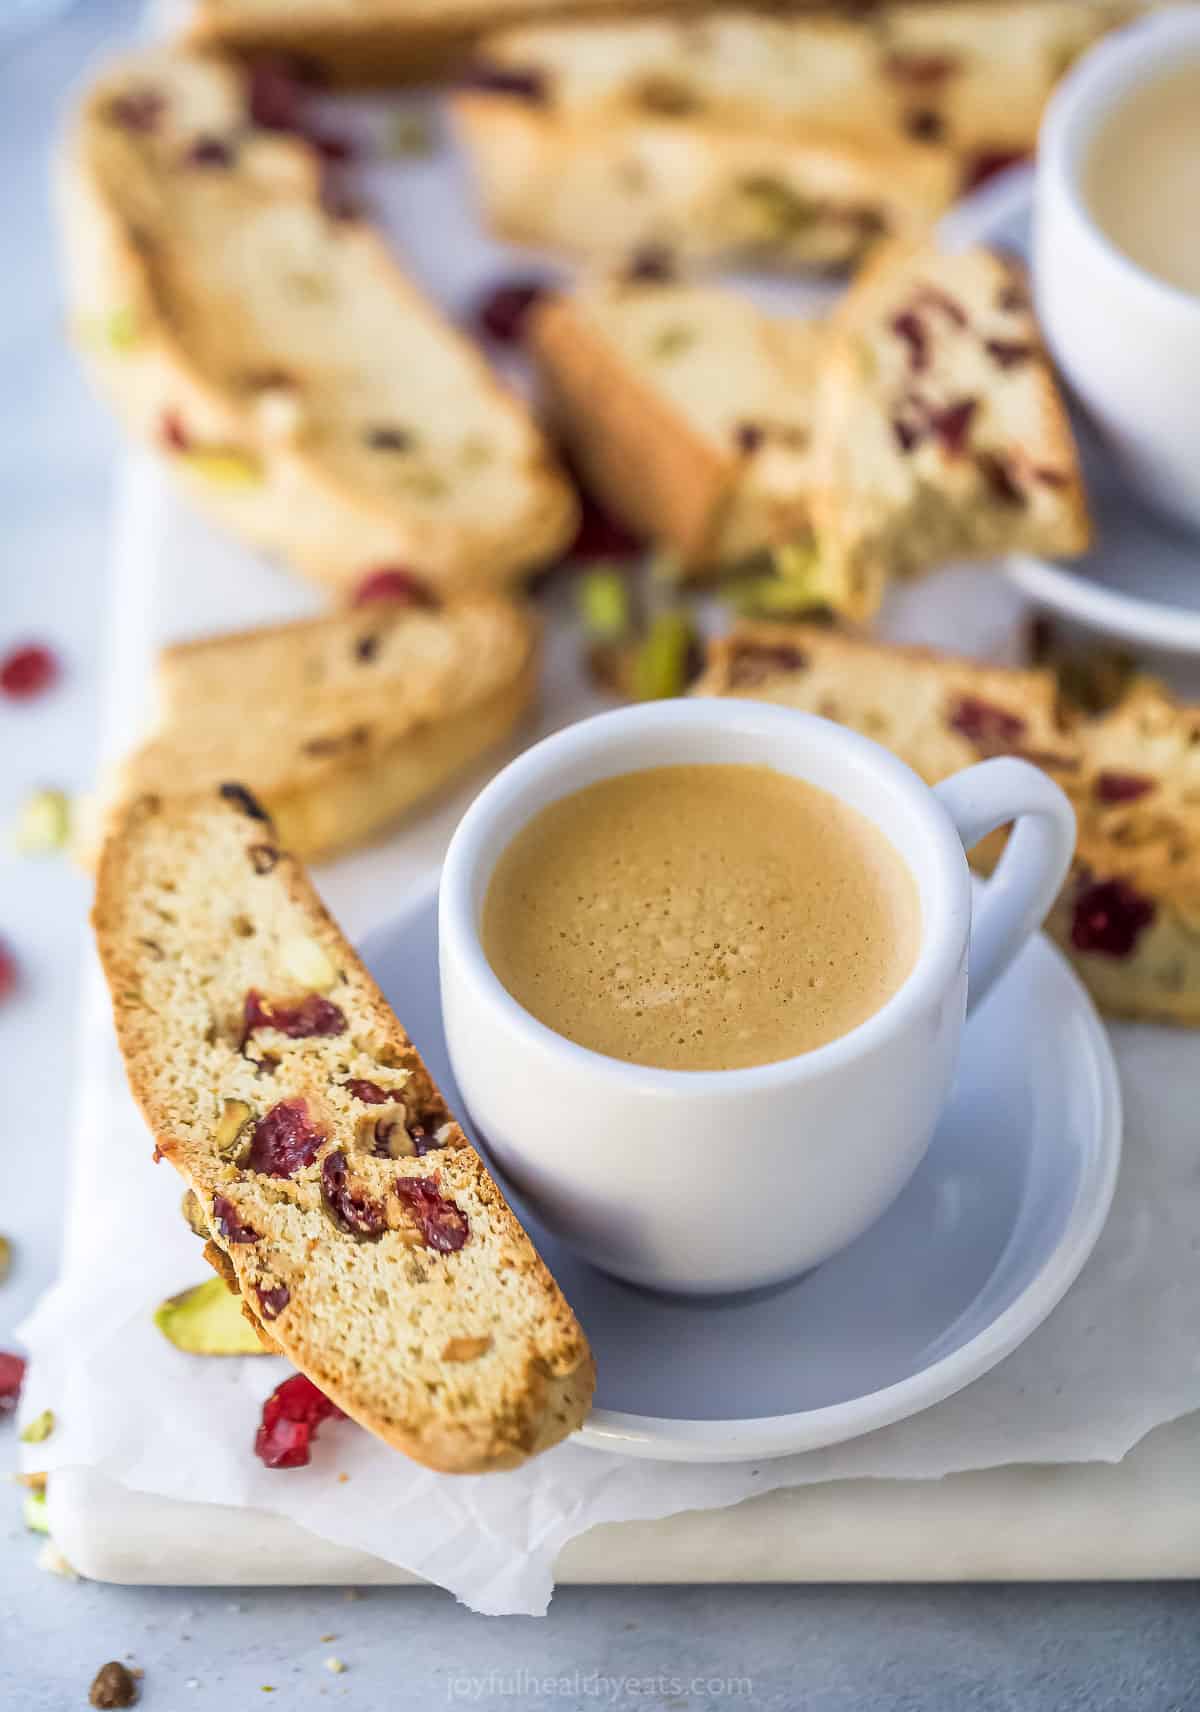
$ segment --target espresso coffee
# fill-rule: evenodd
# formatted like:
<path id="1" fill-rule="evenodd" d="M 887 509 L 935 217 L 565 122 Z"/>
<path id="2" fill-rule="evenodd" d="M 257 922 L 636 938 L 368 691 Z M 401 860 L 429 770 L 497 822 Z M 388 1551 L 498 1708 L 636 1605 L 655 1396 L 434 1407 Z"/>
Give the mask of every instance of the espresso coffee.
<path id="1" fill-rule="evenodd" d="M 809 1051 L 845 1034 L 880 1009 L 904 982 L 916 959 L 922 922 L 916 884 L 905 862 L 880 830 L 859 812 L 808 782 L 760 765 L 704 764 L 656 768 L 608 778 L 550 805 L 526 825 L 500 855 L 483 904 L 482 943 L 491 966 L 509 993 L 538 1020 L 569 1040 L 626 1062 L 680 1070 L 730 1069 L 769 1063 Z"/>
<path id="2" fill-rule="evenodd" d="M 1113 107 L 1087 153 L 1083 176 L 1084 194 L 1095 220 L 1117 247 L 1137 264 L 1173 286 L 1200 295 L 1200 65 L 1200 61 L 1174 67 L 1146 83 Z"/>

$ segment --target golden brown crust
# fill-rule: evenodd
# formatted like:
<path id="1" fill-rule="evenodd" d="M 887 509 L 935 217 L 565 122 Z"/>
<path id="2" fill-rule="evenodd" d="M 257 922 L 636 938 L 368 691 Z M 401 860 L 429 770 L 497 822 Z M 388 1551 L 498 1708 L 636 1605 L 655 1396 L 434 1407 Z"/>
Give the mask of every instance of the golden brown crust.
<path id="1" fill-rule="evenodd" d="M 595 1375 L 584 1334 L 481 1161 L 451 1118 L 414 1047 L 292 857 L 279 849 L 258 804 L 234 794 L 196 800 L 144 798 L 130 805 L 102 851 L 93 920 L 130 1083 L 158 1147 L 194 1191 L 240 1292 L 275 1344 L 352 1418 L 425 1465 L 448 1473 L 514 1467 L 582 1424 Z M 249 1141 L 267 1116 L 300 1103 L 320 1155 L 281 1176 L 250 1166 Z M 341 1029 L 295 1038 L 262 1023 L 246 1034 L 241 1000 L 250 987 L 264 995 L 270 1012 L 321 991 L 343 1017 Z M 352 1193 L 376 1208 L 359 1241 L 340 1220 L 324 1161 L 340 1154 Z M 457 1246 L 438 1247 L 411 1210 L 411 1194 L 436 1197 L 438 1214 L 466 1236 Z M 375 1113 L 387 1112 L 390 1141 L 381 1158 L 373 1128 Z M 363 1102 L 354 1078 L 375 1084 L 388 1103 Z M 275 854 L 268 871 L 251 856 L 264 845 Z"/>

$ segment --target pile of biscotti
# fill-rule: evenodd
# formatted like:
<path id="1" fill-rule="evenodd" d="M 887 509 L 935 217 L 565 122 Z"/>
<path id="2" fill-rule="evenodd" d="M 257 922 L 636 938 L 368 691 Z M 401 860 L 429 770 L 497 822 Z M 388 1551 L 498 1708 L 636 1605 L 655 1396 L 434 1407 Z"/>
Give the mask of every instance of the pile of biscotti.
<path id="1" fill-rule="evenodd" d="M 581 1425 L 595 1378 L 585 1335 L 386 1003 L 320 904 L 301 866 L 371 839 L 512 733 L 537 690 L 538 632 L 520 590 L 534 572 L 570 557 L 580 519 L 577 479 L 638 537 L 668 551 L 684 582 L 767 562 L 787 605 L 869 625 L 890 583 L 959 557 L 1083 551 L 1090 527 L 1075 447 L 1018 264 L 985 248 L 943 254 L 929 229 L 960 190 L 990 166 L 1030 151 L 1053 82 L 1084 47 L 1134 9 L 1115 0 L 927 0 L 847 14 L 611 0 L 360 0 L 196 0 L 186 38 L 105 71 L 84 95 L 62 159 L 61 202 L 71 327 L 91 372 L 121 418 L 213 520 L 322 589 L 327 610 L 305 622 L 182 643 L 161 656 L 155 725 L 107 783 L 91 846 L 98 873 L 95 927 L 131 1083 L 157 1148 L 182 1173 L 207 1253 L 266 1346 L 286 1354 L 341 1410 L 430 1468 L 459 1473 L 511 1468 Z M 920 657 L 835 630 L 746 627 L 713 647 L 701 689 L 792 702 L 868 730 L 933 780 L 985 753 L 1027 754 L 1065 784 L 1081 812 L 1080 856 L 1052 926 L 1100 1000 L 1115 1012 L 1200 1022 L 1200 895 L 1188 825 L 1197 799 L 1198 716 L 1142 683 L 1101 717 L 1068 710 L 1049 678 Z M 359 82 L 453 76 L 450 104 L 490 230 L 564 251 L 588 265 L 574 283 L 534 303 L 522 337 L 540 396 L 540 416 L 502 383 L 478 343 L 428 300 L 344 195 L 336 147 L 311 119 L 312 76 Z M 851 276 L 836 310 L 821 324 L 763 310 L 712 276 L 728 260 Z"/>

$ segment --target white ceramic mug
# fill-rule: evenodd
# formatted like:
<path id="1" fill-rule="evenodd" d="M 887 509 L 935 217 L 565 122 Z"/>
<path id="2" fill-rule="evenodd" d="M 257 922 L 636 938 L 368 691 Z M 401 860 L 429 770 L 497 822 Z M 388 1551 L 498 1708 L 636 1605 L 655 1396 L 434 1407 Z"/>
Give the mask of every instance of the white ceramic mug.
<path id="1" fill-rule="evenodd" d="M 1028 763 L 1006 758 L 983 761 L 933 790 L 879 745 L 828 721 L 762 702 L 697 698 L 631 707 L 575 724 L 522 754 L 484 789 L 458 826 L 445 860 L 440 891 L 440 966 L 445 1029 L 453 1070 L 467 1110 L 493 1159 L 546 1226 L 599 1267 L 640 1284 L 681 1293 L 725 1292 L 774 1283 L 816 1265 L 862 1233 L 900 1193 L 927 1149 L 955 1069 L 968 995 L 975 1006 L 1043 920 L 1066 875 L 1076 835 L 1072 808 L 1058 787 Z M 487 961 L 479 936 L 482 906 L 495 863 L 514 835 L 547 804 L 603 778 L 667 764 L 760 763 L 809 780 L 858 809 L 885 833 L 915 876 L 922 912 L 921 948 L 909 977 L 879 1011 L 843 1037 L 799 1057 L 741 1070 L 687 1071 L 640 1067 L 576 1046 L 534 1018 L 507 992 Z M 972 888 L 964 851 L 989 832 L 1015 819 L 1016 829 L 972 923 Z"/>
<path id="2" fill-rule="evenodd" d="M 1200 5 L 1157 14 L 1102 40 L 1078 63 L 1056 91 L 1041 127 L 1034 195 L 1034 289 L 1038 316 L 1055 362 L 1107 444 L 1131 486 L 1156 510 L 1200 530 L 1200 298 L 1146 272 L 1114 245 L 1092 218 L 1082 190 L 1085 158 L 1101 124 L 1141 84 L 1191 59 L 1200 64 Z"/>

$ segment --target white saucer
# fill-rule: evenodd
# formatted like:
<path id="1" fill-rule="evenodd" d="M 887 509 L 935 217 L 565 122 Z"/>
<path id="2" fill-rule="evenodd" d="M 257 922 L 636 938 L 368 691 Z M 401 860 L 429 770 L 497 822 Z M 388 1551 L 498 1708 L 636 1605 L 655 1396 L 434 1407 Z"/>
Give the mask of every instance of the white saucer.
<path id="1" fill-rule="evenodd" d="M 1072 412 L 1095 524 L 1096 546 L 1080 560 L 1061 562 L 1015 554 L 1004 562 L 1009 575 L 1038 605 L 1125 642 L 1174 653 L 1200 654 L 1200 537 L 1176 530 L 1147 511 L 1124 483 L 1102 445 L 1078 412 Z M 1026 256 L 1030 253 L 1033 169 L 1027 166 L 1008 171 L 952 211 L 939 228 L 947 244 L 995 243 Z"/>
<path id="2" fill-rule="evenodd" d="M 1121 1098 L 1109 1044 L 1089 999 L 1060 954 L 1042 938 L 1029 947 L 969 1025 L 956 1088 L 925 1162 L 892 1209 L 852 1247 L 796 1282 L 756 1295 L 702 1302 L 653 1296 L 596 1272 L 522 1216 L 589 1334 L 599 1371 L 595 1408 L 579 1436 L 584 1443 L 641 1457 L 708 1462 L 775 1457 L 841 1442 L 918 1412 L 970 1383 L 1015 1349 L 1050 1312 L 1074 1280 L 1098 1238 L 1111 1202 L 1121 1148 Z M 412 1035 L 452 1106 L 461 1111 L 446 1055 L 439 1006 L 435 900 L 432 894 L 366 941 L 363 956 Z M 738 1192 L 737 1137 L 723 1158 L 696 1161 L 696 1169 L 725 1172 Z"/>

